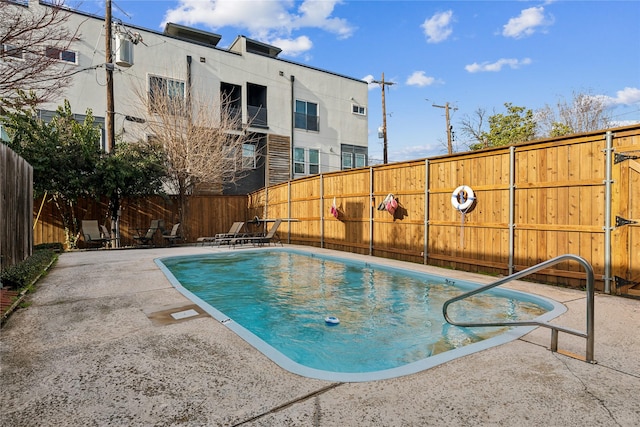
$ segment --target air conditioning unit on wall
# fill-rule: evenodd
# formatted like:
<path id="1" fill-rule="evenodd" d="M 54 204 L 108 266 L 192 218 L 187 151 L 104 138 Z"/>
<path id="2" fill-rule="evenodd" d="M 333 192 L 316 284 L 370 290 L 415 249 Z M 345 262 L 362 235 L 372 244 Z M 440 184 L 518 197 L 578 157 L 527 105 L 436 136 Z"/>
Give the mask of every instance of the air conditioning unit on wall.
<path id="1" fill-rule="evenodd" d="M 131 67 L 133 64 L 133 51 L 134 43 L 128 38 L 126 34 L 117 34 L 115 41 L 115 62 L 118 66 L 123 67 Z"/>

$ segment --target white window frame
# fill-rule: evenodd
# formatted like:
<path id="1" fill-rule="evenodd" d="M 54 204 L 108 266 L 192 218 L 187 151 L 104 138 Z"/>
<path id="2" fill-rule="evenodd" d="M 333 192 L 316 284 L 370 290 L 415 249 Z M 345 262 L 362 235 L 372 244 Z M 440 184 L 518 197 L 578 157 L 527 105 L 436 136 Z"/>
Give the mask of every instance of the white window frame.
<path id="1" fill-rule="evenodd" d="M 148 74 L 147 79 L 148 90 L 149 104 L 149 108 L 151 112 L 155 111 L 153 104 L 152 97 L 152 79 L 158 79 L 163 81 L 167 91 L 167 96 L 171 90 L 175 87 L 175 83 L 181 86 L 181 90 L 180 97 L 182 101 L 181 106 L 181 113 L 184 113 L 184 109 L 186 102 L 186 82 L 182 80 L 172 78 L 153 74 Z"/>
<path id="2" fill-rule="evenodd" d="M 301 99 L 295 99 L 294 116 L 294 128 L 296 129 L 303 130 L 309 132 L 320 132 L 319 104 L 316 102 L 308 101 Z M 316 110 L 316 115 L 314 116 L 308 114 L 309 105 L 314 105 Z M 315 117 L 315 125 L 316 129 L 313 129 L 308 126 L 310 117 Z M 304 116 L 304 127 L 298 126 L 298 116 Z M 304 112 L 297 110 L 299 103 L 304 103 L 305 107 Z"/>
<path id="3" fill-rule="evenodd" d="M 294 165 L 294 175 L 314 175 L 320 173 L 320 150 L 313 148 L 294 147 L 294 157 L 293 161 Z M 312 153 L 316 153 L 317 162 L 312 162 Z M 302 158 L 300 158 L 300 153 L 302 153 Z"/>
<path id="4" fill-rule="evenodd" d="M 366 116 L 366 107 L 356 104 L 352 104 L 352 113 L 358 115 Z"/>
<path id="5" fill-rule="evenodd" d="M 311 148 L 307 150 L 308 175 L 314 175 L 320 173 L 320 150 Z M 311 158 L 312 153 L 316 153 L 316 157 L 317 161 L 313 163 Z"/>
<path id="6" fill-rule="evenodd" d="M 353 153 L 349 152 L 342 152 L 341 155 L 341 169 L 344 170 L 352 169 L 354 160 L 353 157 Z"/>
<path id="7" fill-rule="evenodd" d="M 245 143 L 242 146 L 241 153 L 242 159 L 241 164 L 242 170 L 251 170 L 256 169 L 257 162 L 256 157 L 256 150 L 257 148 L 255 144 Z"/>
<path id="8" fill-rule="evenodd" d="M 294 174 L 301 175 L 305 174 L 306 164 L 305 160 L 306 156 L 305 149 L 301 147 L 294 147 L 294 157 L 293 161 L 294 165 Z M 302 159 L 299 158 L 301 152 L 302 154 Z"/>

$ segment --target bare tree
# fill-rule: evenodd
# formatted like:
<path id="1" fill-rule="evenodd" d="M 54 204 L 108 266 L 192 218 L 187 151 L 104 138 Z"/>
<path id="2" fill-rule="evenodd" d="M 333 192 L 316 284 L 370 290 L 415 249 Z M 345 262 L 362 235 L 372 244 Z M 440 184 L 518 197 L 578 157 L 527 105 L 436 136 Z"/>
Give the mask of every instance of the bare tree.
<path id="1" fill-rule="evenodd" d="M 221 193 L 225 184 L 234 183 L 244 175 L 245 166 L 252 168 L 255 164 L 247 165 L 242 163 L 256 158 L 249 156 L 243 156 L 243 150 L 254 150 L 257 156 L 256 136 L 248 130 L 250 123 L 243 123 L 241 115 L 229 98 L 218 100 L 205 100 L 192 96 L 187 92 L 186 98 L 182 96 L 184 92 L 182 87 L 170 87 L 172 82 L 161 80 L 151 84 L 149 92 L 138 91 L 138 96 L 147 111 L 141 113 L 146 119 L 146 132 L 151 135 L 150 142 L 158 145 L 164 152 L 167 158 L 168 184 L 180 199 L 180 216 L 181 222 L 186 217 L 187 197 L 199 188 L 213 189 Z"/>
<path id="2" fill-rule="evenodd" d="M 468 146 L 472 149 L 478 149 L 472 147 L 478 147 L 482 148 L 487 146 L 487 141 L 483 138 L 485 124 L 486 110 L 482 108 L 479 108 L 474 111 L 474 115 L 471 117 L 468 115 L 464 115 L 459 124 L 460 126 L 461 132 L 467 139 Z"/>
<path id="3" fill-rule="evenodd" d="M 611 126 L 611 121 L 606 102 L 602 97 L 596 96 L 589 93 L 573 92 L 572 99 L 568 101 L 564 98 L 559 99 L 555 108 L 548 105 L 536 112 L 538 126 L 541 136 L 546 137 L 552 137 L 570 134 L 587 132 L 610 128 Z"/>
<path id="4" fill-rule="evenodd" d="M 52 0 L 48 3 L 29 6 L 27 2 L 3 0 L 0 3 L 0 83 L 0 110 L 7 107 L 19 107 L 24 97 L 18 96 L 18 91 L 31 92 L 35 94 L 30 100 L 36 103 L 46 102 L 56 98 L 60 91 L 69 84 L 70 69 L 65 66 L 65 61 L 71 60 L 64 55 L 75 55 L 68 48 L 72 42 L 79 39 L 78 30 L 72 31 L 67 24 L 70 14 L 64 7 L 64 0 Z"/>

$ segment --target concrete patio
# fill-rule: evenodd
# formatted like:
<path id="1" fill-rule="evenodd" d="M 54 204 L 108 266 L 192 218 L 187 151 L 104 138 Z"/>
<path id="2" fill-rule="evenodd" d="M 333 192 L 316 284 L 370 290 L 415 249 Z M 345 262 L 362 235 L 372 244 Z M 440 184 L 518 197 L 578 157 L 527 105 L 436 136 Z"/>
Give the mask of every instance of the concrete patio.
<path id="1" fill-rule="evenodd" d="M 38 284 L 35 292 L 28 297 L 28 307 L 15 312 L 1 330 L 0 365 L 0 425 L 7 426 L 394 426 L 475 426 L 479 425 L 530 426 L 640 426 L 640 301 L 607 295 L 595 295 L 595 365 L 549 351 L 550 331 L 541 327 L 513 342 L 457 359 L 419 373 L 394 379 L 359 383 L 341 383 L 306 378 L 285 371 L 177 292 L 152 260 L 161 256 L 195 254 L 230 249 L 205 247 L 176 247 L 144 250 L 97 250 L 62 254 L 55 267 Z M 565 304 L 569 310 L 553 323 L 585 331 L 585 292 L 517 281 L 507 287 L 545 296 Z M 584 356 L 586 340 L 560 333 L 559 348 Z M 442 269 L 442 274 L 487 283 L 490 278 Z M 167 314 L 192 307 L 202 314 L 177 321 Z"/>

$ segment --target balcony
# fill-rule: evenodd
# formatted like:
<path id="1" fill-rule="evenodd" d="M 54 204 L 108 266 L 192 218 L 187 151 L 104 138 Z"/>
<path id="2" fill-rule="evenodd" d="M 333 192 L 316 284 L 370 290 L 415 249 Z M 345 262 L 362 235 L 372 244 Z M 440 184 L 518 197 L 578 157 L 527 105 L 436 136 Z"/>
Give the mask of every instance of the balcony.
<path id="1" fill-rule="evenodd" d="M 248 114 L 248 121 L 250 126 L 257 127 L 266 128 L 268 127 L 267 114 L 267 109 L 263 107 L 257 106 L 253 106 L 249 105 L 247 108 Z"/>

